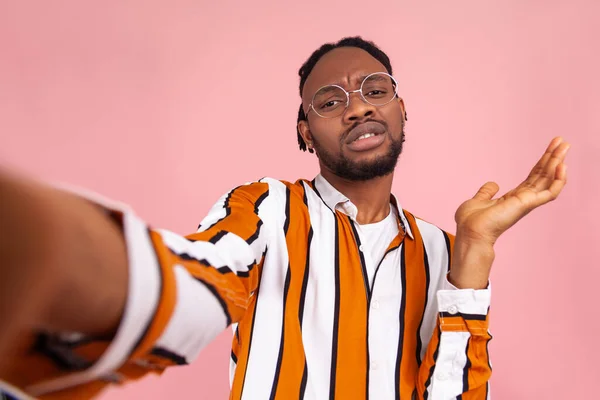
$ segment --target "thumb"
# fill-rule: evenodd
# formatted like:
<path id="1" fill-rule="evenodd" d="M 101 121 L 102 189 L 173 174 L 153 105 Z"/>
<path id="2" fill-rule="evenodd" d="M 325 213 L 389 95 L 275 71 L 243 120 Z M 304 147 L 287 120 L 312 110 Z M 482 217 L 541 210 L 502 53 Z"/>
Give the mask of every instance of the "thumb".
<path id="1" fill-rule="evenodd" d="M 475 199 L 484 200 L 491 200 L 496 194 L 499 190 L 499 185 L 494 182 L 487 182 L 480 188 L 473 198 Z"/>

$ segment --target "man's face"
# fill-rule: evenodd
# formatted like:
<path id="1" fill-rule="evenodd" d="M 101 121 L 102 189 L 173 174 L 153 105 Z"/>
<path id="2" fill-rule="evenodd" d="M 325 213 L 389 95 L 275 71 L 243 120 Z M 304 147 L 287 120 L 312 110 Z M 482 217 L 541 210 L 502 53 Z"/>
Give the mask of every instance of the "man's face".
<path id="1" fill-rule="evenodd" d="M 392 173 L 402 150 L 402 144 L 404 140 L 404 106 L 402 100 L 398 98 L 383 106 L 375 106 L 365 102 L 357 92 L 350 95 L 350 104 L 343 114 L 334 118 L 322 118 L 312 110 L 308 115 L 308 121 L 299 122 L 299 129 L 306 143 L 313 146 L 320 161 L 321 167 L 344 179 L 355 181 L 364 181 Z M 364 50 L 352 47 L 342 47 L 331 51 L 321 58 L 309 76 L 303 89 L 303 106 L 306 113 L 313 96 L 317 90 L 326 85 L 336 84 L 348 91 L 359 89 L 362 81 L 368 74 L 387 71 L 383 65 Z M 377 135 L 364 139 L 354 140 L 358 131 L 372 131 Z"/>

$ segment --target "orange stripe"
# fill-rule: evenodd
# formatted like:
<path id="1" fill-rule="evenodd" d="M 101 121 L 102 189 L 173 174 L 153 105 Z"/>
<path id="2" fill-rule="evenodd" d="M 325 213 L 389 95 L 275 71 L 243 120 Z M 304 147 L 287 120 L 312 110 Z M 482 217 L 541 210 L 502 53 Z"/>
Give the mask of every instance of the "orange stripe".
<path id="1" fill-rule="evenodd" d="M 487 347 L 488 341 L 492 339 L 488 332 L 483 335 L 475 335 L 471 336 L 467 353 L 468 359 L 471 365 L 469 369 L 468 378 L 468 391 L 461 397 L 465 400 L 474 400 L 485 399 L 485 395 L 487 391 L 487 382 L 489 381 L 492 372 L 490 368 Z"/>
<path id="2" fill-rule="evenodd" d="M 290 191 L 290 214 L 289 226 L 286 236 L 287 247 L 293 251 L 289 251 L 290 283 L 286 298 L 284 328 L 284 344 L 275 399 L 285 400 L 299 397 L 300 388 L 304 369 L 305 359 L 299 318 L 298 314 L 303 280 L 306 265 L 307 247 L 307 239 L 310 226 L 308 211 L 303 202 L 304 191 L 302 186 L 285 183 Z"/>
<path id="3" fill-rule="evenodd" d="M 442 331 L 463 332 L 469 331 L 473 335 L 484 336 L 488 334 L 487 332 L 489 325 L 489 316 L 486 316 L 486 319 L 482 321 L 480 320 L 466 320 L 459 315 L 455 316 L 447 317 L 440 317 L 440 321 L 439 323 Z"/>
<path id="4" fill-rule="evenodd" d="M 415 240 L 404 240 L 405 266 L 405 308 L 404 319 L 401 323 L 400 329 L 404 331 L 403 336 L 402 358 L 399 371 L 400 393 L 400 398 L 410 398 L 415 387 L 419 367 L 416 356 L 417 344 L 417 337 L 419 333 L 419 326 L 423 315 L 427 293 L 423 241 L 415 220 L 412 214 L 405 212 L 406 216 Z"/>
<path id="5" fill-rule="evenodd" d="M 437 356 L 438 349 L 440 342 L 440 334 L 439 325 L 436 325 L 434 330 L 418 374 L 417 383 L 418 398 L 422 399 L 424 396 L 426 385 L 431 384 L 431 381 L 435 364 L 435 360 Z"/>
<path id="6" fill-rule="evenodd" d="M 256 231 L 258 223 L 260 219 L 255 212 L 255 206 L 259 199 L 266 197 L 269 187 L 267 183 L 253 183 L 248 185 L 239 187 L 233 191 L 229 198 L 227 206 L 229 210 L 229 215 L 216 223 L 211 228 L 204 231 L 191 234 L 186 237 L 191 240 L 202 240 L 207 241 L 220 231 L 232 232 L 247 241 Z"/>
<path id="7" fill-rule="evenodd" d="M 336 216 L 338 220 L 340 269 L 340 295 L 339 328 L 336 374 L 335 397 L 341 399 L 361 398 L 366 395 L 367 357 L 367 296 L 357 244 L 349 221 L 346 215 L 336 211 Z"/>
<path id="8" fill-rule="evenodd" d="M 240 337 L 236 351 L 238 359 L 231 391 L 230 395 L 230 399 L 240 399 L 242 394 L 243 385 L 245 378 L 246 370 L 248 361 L 253 323 L 255 315 L 254 314 L 257 302 L 256 300 L 260 290 L 260 285 L 254 295 L 250 299 L 247 311 L 244 316 L 239 322 L 238 327 L 239 337 Z M 234 336 L 234 347 L 237 340 Z"/>

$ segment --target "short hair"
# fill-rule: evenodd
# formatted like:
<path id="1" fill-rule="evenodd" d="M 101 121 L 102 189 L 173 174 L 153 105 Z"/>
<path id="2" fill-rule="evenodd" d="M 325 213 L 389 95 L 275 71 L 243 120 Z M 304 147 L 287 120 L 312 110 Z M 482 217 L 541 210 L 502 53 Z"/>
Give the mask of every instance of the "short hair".
<path id="1" fill-rule="evenodd" d="M 376 45 L 371 41 L 364 40 L 359 36 L 347 37 L 342 39 L 335 43 L 328 43 L 315 50 L 299 70 L 300 81 L 299 90 L 301 98 L 306 80 L 318 62 L 324 55 L 337 48 L 344 47 L 354 47 L 359 48 L 367 52 L 373 57 L 383 64 L 389 74 L 392 75 L 392 67 L 388 56 Z M 307 151 L 307 146 L 303 139 L 297 125 L 297 137 L 300 150 Z M 301 121 L 306 120 L 306 116 L 301 102 L 299 109 L 297 124 Z M 310 148 L 309 152 L 314 152 Z"/>

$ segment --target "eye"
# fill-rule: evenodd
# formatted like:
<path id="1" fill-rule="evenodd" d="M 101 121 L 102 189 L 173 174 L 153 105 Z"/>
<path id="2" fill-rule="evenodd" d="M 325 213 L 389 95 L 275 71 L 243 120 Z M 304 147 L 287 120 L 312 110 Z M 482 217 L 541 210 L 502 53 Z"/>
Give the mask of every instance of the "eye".
<path id="1" fill-rule="evenodd" d="M 380 97 L 385 96 L 387 92 L 385 90 L 379 89 L 374 89 L 370 91 L 369 91 L 366 96 L 371 97 Z"/>
<path id="2" fill-rule="evenodd" d="M 323 110 L 337 106 L 337 105 L 342 102 L 339 100 L 329 100 L 320 106 L 319 108 Z"/>

